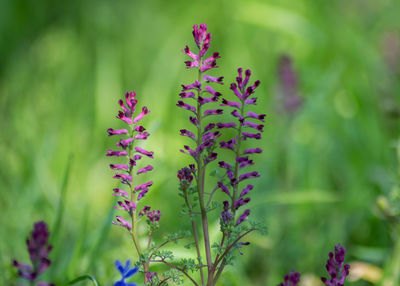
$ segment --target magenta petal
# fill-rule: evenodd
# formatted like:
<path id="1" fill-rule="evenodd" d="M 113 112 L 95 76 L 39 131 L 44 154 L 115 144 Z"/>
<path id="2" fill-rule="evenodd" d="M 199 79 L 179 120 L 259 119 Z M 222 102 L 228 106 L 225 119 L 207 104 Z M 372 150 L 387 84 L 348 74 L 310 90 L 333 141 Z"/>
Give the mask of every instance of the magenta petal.
<path id="1" fill-rule="evenodd" d="M 151 171 L 153 170 L 153 166 L 149 165 L 145 167 L 138 170 L 137 173 L 137 174 L 141 174 L 146 172 Z"/>
<path id="2" fill-rule="evenodd" d="M 135 147 L 135 150 L 140 153 L 153 159 L 153 156 L 154 152 L 145 150 L 145 149 L 140 148 L 142 147 Z"/>

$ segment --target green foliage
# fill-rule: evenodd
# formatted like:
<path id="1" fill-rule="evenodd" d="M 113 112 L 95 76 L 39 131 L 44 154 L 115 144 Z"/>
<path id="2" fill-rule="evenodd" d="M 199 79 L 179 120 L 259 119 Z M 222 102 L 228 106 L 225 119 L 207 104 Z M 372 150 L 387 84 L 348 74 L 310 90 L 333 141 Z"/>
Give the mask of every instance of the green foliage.
<path id="1" fill-rule="evenodd" d="M 136 259 L 129 234 L 110 223 L 115 215 L 112 188 L 116 187 L 104 156 L 106 149 L 114 147 L 104 131 L 116 123 L 115 114 L 118 99 L 128 90 L 135 90 L 142 103 L 149 107 L 151 114 L 145 120 L 151 135 L 145 144 L 155 154 L 153 174 L 143 174 L 143 180 L 154 180 L 154 186 L 144 199 L 146 204 L 161 209 L 163 215 L 154 241 L 158 243 L 167 231 L 189 226 L 187 216 L 178 216 L 181 203 L 175 171 L 191 162 L 178 150 L 189 141 L 180 137 L 178 130 L 186 126 L 187 117 L 175 107 L 181 85 L 192 82 L 193 74 L 184 70 L 185 56 L 180 52 L 186 44 L 193 45 L 190 30 L 193 24 L 206 22 L 213 36 L 212 51 L 218 51 L 222 56 L 218 73 L 224 75 L 223 95 L 230 96 L 229 84 L 234 81 L 234 70 L 241 66 L 252 69 L 254 77 L 261 80 L 256 113 L 267 113 L 264 136 L 260 142 L 265 153 L 259 155 L 255 167 L 261 175 L 250 195 L 251 218 L 268 226 L 268 236 L 260 236 L 256 231 L 247 236 L 251 245 L 241 250 L 245 254 L 221 276 L 221 285 L 276 285 L 291 268 L 317 278 L 323 274 L 326 254 L 338 241 L 345 245 L 352 261 L 367 261 L 381 268 L 390 256 L 394 245 L 386 217 L 397 218 L 399 210 L 398 190 L 391 195 L 391 190 L 396 188 L 396 151 L 392 145 L 400 136 L 398 116 L 400 87 L 398 64 L 395 57 L 391 61 L 390 42 L 398 36 L 400 5 L 396 0 L 332 1 L 290 0 L 154 1 L 58 1 L 43 0 L 39 1 L 0 1 L 0 157 L 0 206 L 3 214 L 0 218 L 0 285 L 17 284 L 15 270 L 10 266 L 12 258 L 28 259 L 24 243 L 33 222 L 44 219 L 51 227 L 54 249 L 51 254 L 52 265 L 43 280 L 60 285 L 88 272 L 104 285 L 109 285 L 119 277 L 113 265 L 114 260 Z M 304 104 L 293 117 L 279 111 L 277 62 L 283 52 L 292 56 Z M 210 220 L 213 241 L 219 241 L 218 211 L 211 211 Z M 208 165 L 212 176 L 205 189 L 211 192 L 219 176 L 215 162 Z M 178 258 L 195 257 L 195 247 L 177 252 L 174 243 L 170 248 Z M 376 210 L 378 196 L 384 196 L 388 205 L 382 205 L 384 215 Z M 222 201 L 225 195 L 217 190 L 214 201 Z M 197 193 L 193 185 L 189 190 L 195 204 Z M 169 282 L 181 279 L 172 270 Z M 366 281 L 358 280 L 348 285 L 366 285 Z M 224 122 L 230 121 L 228 113 L 219 118 Z M 219 151 L 218 160 L 224 160 L 227 155 Z M 70 154 L 74 159 L 67 169 Z M 229 131 L 222 136 L 230 137 Z"/>

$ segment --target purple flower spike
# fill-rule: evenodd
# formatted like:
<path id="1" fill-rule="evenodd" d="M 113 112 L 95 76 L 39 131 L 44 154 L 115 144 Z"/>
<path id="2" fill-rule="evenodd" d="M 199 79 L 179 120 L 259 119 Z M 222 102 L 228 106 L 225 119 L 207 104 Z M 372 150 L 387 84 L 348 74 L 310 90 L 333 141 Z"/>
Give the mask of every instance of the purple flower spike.
<path id="1" fill-rule="evenodd" d="M 123 129 L 115 130 L 111 128 L 110 128 L 106 131 L 108 132 L 108 136 L 109 136 L 117 135 L 128 134 L 129 131 L 127 129 Z"/>
<path id="2" fill-rule="evenodd" d="M 248 194 L 250 190 L 251 190 L 255 187 L 253 185 L 249 184 L 243 189 L 243 190 L 240 195 L 240 197 L 242 197 Z"/>
<path id="3" fill-rule="evenodd" d="M 321 277 L 322 282 L 327 286 L 343 286 L 346 279 L 349 274 L 350 265 L 344 264 L 344 259 L 346 252 L 345 248 L 342 245 L 338 244 L 335 247 L 335 253 L 329 252 L 329 257 L 327 261 L 326 268 L 330 276 L 330 280 L 324 277 Z"/>
<path id="4" fill-rule="evenodd" d="M 280 92 L 280 98 L 279 98 L 282 103 L 283 110 L 290 114 L 294 113 L 302 106 L 303 100 L 299 95 L 298 85 L 297 80 L 297 75 L 293 67 L 292 59 L 287 55 L 283 55 L 280 59 L 278 65 L 278 75 L 280 82 L 278 88 Z"/>
<path id="5" fill-rule="evenodd" d="M 297 273 L 293 271 L 291 271 L 289 275 L 285 275 L 284 278 L 284 282 L 279 284 L 278 286 L 297 286 L 300 281 L 300 273 Z"/>
<path id="6" fill-rule="evenodd" d="M 27 279 L 32 285 L 36 282 L 38 277 L 50 266 L 51 262 L 48 256 L 51 250 L 52 250 L 52 246 L 48 244 L 49 233 L 45 222 L 41 221 L 42 222 L 35 223 L 33 231 L 32 230 L 31 235 L 26 241 L 28 250 L 32 266 L 25 264 L 20 263 L 16 260 L 13 260 L 13 266 L 18 269 L 18 276 Z M 52 284 L 48 284 L 44 282 L 38 282 L 38 286 L 39 284 L 54 285 Z"/>

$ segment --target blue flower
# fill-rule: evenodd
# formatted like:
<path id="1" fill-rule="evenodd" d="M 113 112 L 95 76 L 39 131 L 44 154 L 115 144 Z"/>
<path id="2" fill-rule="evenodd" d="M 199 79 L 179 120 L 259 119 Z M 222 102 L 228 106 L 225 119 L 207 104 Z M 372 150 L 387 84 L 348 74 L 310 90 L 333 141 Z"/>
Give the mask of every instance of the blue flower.
<path id="1" fill-rule="evenodd" d="M 131 260 L 127 260 L 124 267 L 122 265 L 120 261 L 118 260 L 116 260 L 115 264 L 117 268 L 121 274 L 122 275 L 122 279 L 114 283 L 114 286 L 137 286 L 137 284 L 133 283 L 126 283 L 125 280 L 126 279 L 134 275 L 138 270 L 138 268 L 137 267 L 130 269 L 131 264 Z"/>

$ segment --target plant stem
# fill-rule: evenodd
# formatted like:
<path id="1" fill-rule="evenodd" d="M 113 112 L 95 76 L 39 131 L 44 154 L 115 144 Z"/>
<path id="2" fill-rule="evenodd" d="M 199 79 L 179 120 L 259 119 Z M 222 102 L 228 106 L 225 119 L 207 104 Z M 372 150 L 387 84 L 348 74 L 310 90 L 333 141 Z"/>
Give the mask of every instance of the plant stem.
<path id="1" fill-rule="evenodd" d="M 169 266 L 170 267 L 175 269 L 181 272 L 187 277 L 189 278 L 194 285 L 198 286 L 198 283 L 183 269 L 175 265 L 164 260 L 150 260 L 150 262 L 159 263 L 163 263 Z"/>

